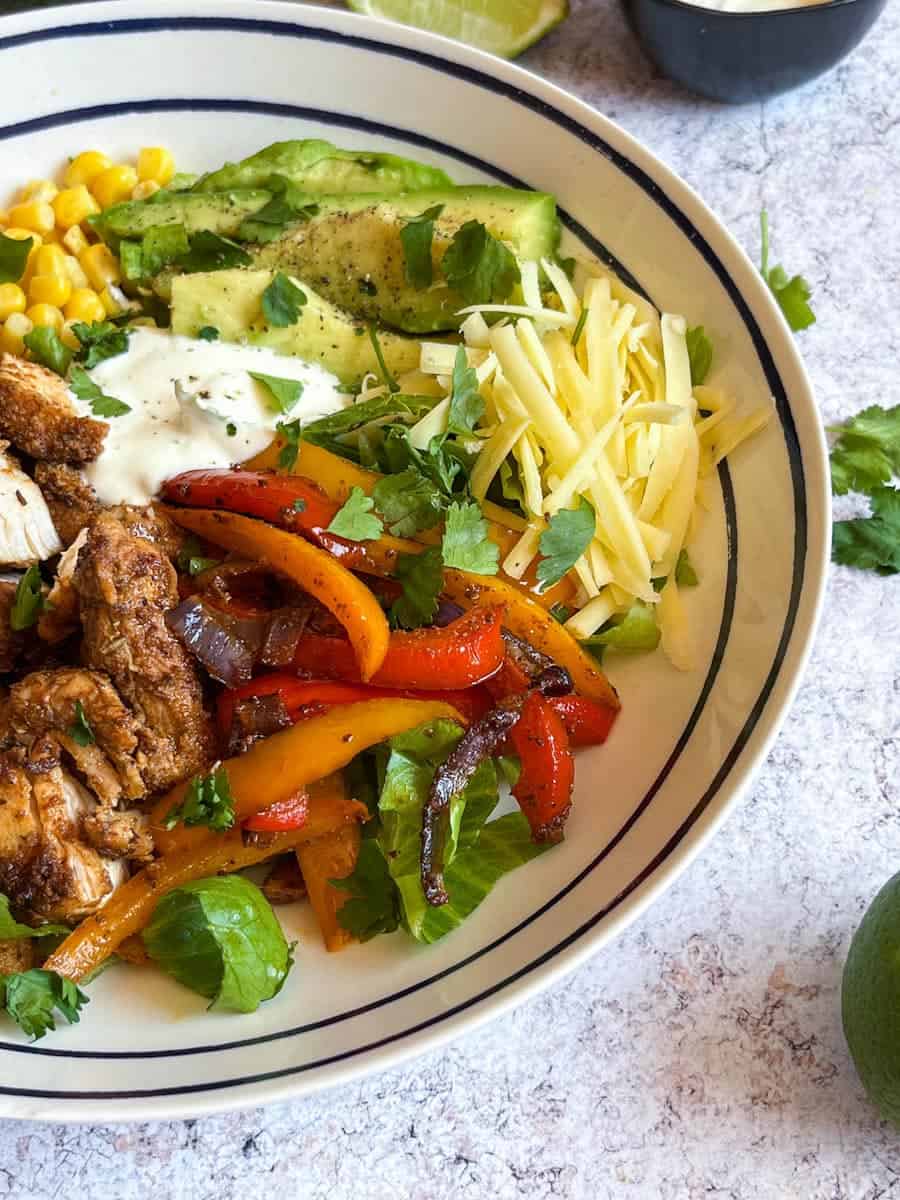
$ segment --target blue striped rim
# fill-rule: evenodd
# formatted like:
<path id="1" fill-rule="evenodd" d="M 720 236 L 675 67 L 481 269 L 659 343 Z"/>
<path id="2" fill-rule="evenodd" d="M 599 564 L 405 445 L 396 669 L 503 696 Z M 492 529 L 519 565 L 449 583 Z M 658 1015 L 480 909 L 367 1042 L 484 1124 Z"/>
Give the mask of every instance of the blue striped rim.
<path id="1" fill-rule="evenodd" d="M 597 925 L 648 879 L 683 840 L 717 794 L 755 728 L 777 678 L 793 631 L 803 583 L 807 540 L 804 473 L 799 442 L 784 388 L 757 324 L 720 260 L 687 218 L 646 173 L 588 129 L 525 92 L 477 71 L 402 47 L 329 31 L 272 22 L 221 18 L 171 18 L 98 23 L 33 32 L 0 39 L 0 50 L 27 43 L 79 36 L 99 36 L 177 29 L 227 29 L 340 43 L 405 58 L 504 95 L 560 125 L 605 156 L 647 192 L 689 238 L 719 278 L 746 325 L 776 401 L 790 462 L 795 504 L 794 572 L 788 612 L 773 664 L 751 714 L 709 788 L 666 846 L 612 901 L 562 941 L 513 974 L 457 1006 L 400 1033 L 331 1057 L 276 1071 L 210 1083 L 169 1088 L 87 1092 L 0 1088 L 0 1094 L 63 1099 L 120 1099 L 185 1094 L 246 1085 L 314 1070 L 390 1045 L 443 1022 L 505 989 L 556 956 Z M 262 1037 L 173 1051 L 99 1052 L 56 1050 L 0 1042 L 0 1049 L 72 1059 L 135 1059 L 177 1056 L 245 1047 L 291 1037 L 359 1016 L 423 989 L 470 964 L 521 931 L 567 895 L 610 854 L 650 804 L 683 751 L 702 712 L 722 662 L 731 625 L 737 585 L 737 526 L 733 487 L 726 467 L 720 469 L 729 538 L 729 561 L 722 621 L 710 669 L 691 717 L 662 771 L 620 832 L 580 874 L 547 903 L 500 938 L 459 963 L 409 988 L 341 1015 Z M 150 100 L 95 106 L 47 116 L 0 129 L 0 140 L 55 126 L 123 113 L 182 110 L 255 111 L 298 117 L 394 137 L 453 156 L 514 186 L 527 185 L 477 158 L 416 132 L 393 128 L 367 119 L 295 106 L 236 100 Z M 615 267 L 632 286 L 640 286 L 592 235 L 568 214 L 560 213 L 565 224 L 593 252 Z"/>

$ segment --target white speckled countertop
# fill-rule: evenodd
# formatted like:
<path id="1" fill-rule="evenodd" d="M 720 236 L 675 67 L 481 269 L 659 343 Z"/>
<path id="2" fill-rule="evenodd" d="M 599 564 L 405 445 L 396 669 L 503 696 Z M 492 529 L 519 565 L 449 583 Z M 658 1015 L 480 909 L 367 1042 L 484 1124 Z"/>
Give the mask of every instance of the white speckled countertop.
<path id="1" fill-rule="evenodd" d="M 779 1200 L 870 1200 L 900 1193 L 900 1137 L 869 1108 L 848 1057 L 839 1020 L 839 982 L 848 941 L 868 900 L 900 864 L 900 582 L 835 570 L 813 662 L 785 728 L 749 796 L 700 859 L 621 939 L 561 984 L 491 1026 L 401 1070 L 288 1106 L 170 1124 L 89 1128 L 2 1123 L 0 1195 L 32 1200 L 48 1198 L 221 1200 L 303 1196 L 304 1200 L 483 1200 L 487 1197 Z M 827 77 L 776 101 L 732 109 L 697 100 L 657 76 L 636 46 L 612 0 L 573 0 L 570 21 L 524 59 L 526 65 L 577 93 L 639 138 L 699 190 L 755 257 L 759 208 L 771 212 L 776 257 L 811 280 L 819 322 L 800 341 L 826 420 L 873 402 L 895 403 L 900 338 L 900 9 L 893 5 L 858 52 Z"/>

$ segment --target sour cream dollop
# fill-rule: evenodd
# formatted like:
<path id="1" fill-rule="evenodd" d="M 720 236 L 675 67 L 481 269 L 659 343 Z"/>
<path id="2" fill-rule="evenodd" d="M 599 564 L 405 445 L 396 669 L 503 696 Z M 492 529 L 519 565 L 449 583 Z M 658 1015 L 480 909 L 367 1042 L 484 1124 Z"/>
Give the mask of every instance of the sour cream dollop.
<path id="1" fill-rule="evenodd" d="M 157 494 L 163 481 L 181 472 L 200 467 L 225 467 L 251 459 L 271 443 L 278 423 L 299 420 L 304 424 L 345 407 L 350 398 L 339 390 L 339 380 L 318 364 L 313 364 L 261 347 L 194 339 L 147 327 L 131 331 L 127 352 L 102 362 L 88 373 L 104 393 L 128 405 L 130 412 L 106 420 L 109 429 L 101 455 L 85 468 L 85 476 L 104 504 L 144 504 Z M 303 391 L 288 413 L 281 412 L 266 386 L 250 376 L 250 372 L 301 382 Z M 80 413 L 93 416 L 89 402 L 72 398 Z"/>

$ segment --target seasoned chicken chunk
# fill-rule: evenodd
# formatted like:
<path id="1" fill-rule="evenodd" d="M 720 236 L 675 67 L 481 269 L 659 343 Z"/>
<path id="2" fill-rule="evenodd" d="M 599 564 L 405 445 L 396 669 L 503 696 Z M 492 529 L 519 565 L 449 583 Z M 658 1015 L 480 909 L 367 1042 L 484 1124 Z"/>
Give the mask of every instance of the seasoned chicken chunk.
<path id="1" fill-rule="evenodd" d="M 175 571 L 162 550 L 147 540 L 129 533 L 119 520 L 105 514 L 96 519 L 78 556 L 74 579 L 80 600 L 84 637 L 81 657 L 87 665 L 108 672 L 120 696 L 131 708 L 137 720 L 138 750 L 136 760 L 149 793 L 163 791 L 207 765 L 212 756 L 212 729 L 204 707 L 199 677 L 186 651 L 165 625 L 164 614 L 179 603 Z"/>
<path id="2" fill-rule="evenodd" d="M 10 618 L 18 585 L 9 581 L 0 581 L 0 674 L 11 672 L 15 667 L 21 655 L 25 640 L 24 634 L 13 630 L 11 626 Z"/>
<path id="3" fill-rule="evenodd" d="M 27 971 L 33 964 L 33 944 L 29 938 L 0 940 L 0 975 Z"/>
<path id="4" fill-rule="evenodd" d="M 0 890 L 10 898 L 16 910 L 27 919 L 72 922 L 96 911 L 129 874 L 126 862 L 105 857 L 82 839 L 81 822 L 97 805 L 88 791 L 60 765 L 59 749 L 49 737 L 36 743 L 27 759 L 20 761 L 15 753 L 0 754 Z"/>
<path id="5" fill-rule="evenodd" d="M 60 557 L 54 582 L 47 597 L 47 602 L 40 614 L 37 627 L 39 637 L 49 644 L 56 644 L 71 636 L 80 629 L 80 618 L 78 594 L 74 585 L 74 572 L 79 552 L 87 538 L 88 530 L 85 526 Z"/>
<path id="6" fill-rule="evenodd" d="M 5 452 L 5 445 L 0 441 L 0 565 L 26 567 L 40 562 L 58 553 L 62 546 L 45 499 L 36 483 L 20 469 L 14 458 Z"/>
<path id="7" fill-rule="evenodd" d="M 35 468 L 35 479 L 44 497 L 57 532 L 64 545 L 69 546 L 76 540 L 82 529 L 89 525 L 102 509 L 93 489 L 76 468 L 64 463 L 48 462 L 38 462 Z"/>
<path id="8" fill-rule="evenodd" d="M 99 455 L 108 430 L 105 423 L 78 415 L 64 381 L 58 375 L 39 365 L 6 353 L 0 356 L 0 434 L 25 453 L 36 459 L 77 463 L 90 462 Z"/>

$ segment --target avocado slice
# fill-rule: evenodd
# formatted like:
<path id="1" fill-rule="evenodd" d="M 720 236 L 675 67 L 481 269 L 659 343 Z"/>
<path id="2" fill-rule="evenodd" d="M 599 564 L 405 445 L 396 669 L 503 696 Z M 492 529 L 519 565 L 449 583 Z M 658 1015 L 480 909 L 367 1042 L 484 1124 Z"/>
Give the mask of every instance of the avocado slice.
<path id="1" fill-rule="evenodd" d="M 104 241 L 116 247 L 121 239 L 139 238 L 150 228 L 161 225 L 182 224 L 187 232 L 209 231 L 225 236 L 233 236 L 246 218 L 260 210 L 271 198 L 270 192 L 262 189 L 235 189 L 212 194 L 185 192 L 160 192 L 150 199 L 143 201 L 128 201 L 112 206 L 89 220 L 93 228 Z"/>
<path id="2" fill-rule="evenodd" d="M 283 175 L 307 192 L 329 194 L 370 192 L 384 194 L 432 188 L 447 188 L 453 184 L 442 170 L 391 154 L 341 150 L 321 138 L 278 142 L 237 163 L 229 163 L 218 170 L 201 177 L 192 190 L 206 193 L 238 188 L 260 188 L 273 175 Z"/>
<path id="3" fill-rule="evenodd" d="M 320 364 L 333 373 L 346 385 L 356 385 L 365 374 L 380 371 L 373 348 L 364 325 L 302 283 L 307 300 L 295 325 L 282 328 L 268 326 L 261 315 L 262 294 L 273 278 L 272 271 L 231 269 L 214 272 L 179 275 L 172 278 L 171 327 L 174 333 L 195 337 L 204 326 L 215 327 L 224 341 L 241 341 L 269 347 L 279 352 Z M 420 361 L 420 343 L 416 340 L 385 330 L 379 332 L 379 342 L 389 371 L 397 376 L 417 369 Z"/>
<path id="4" fill-rule="evenodd" d="M 554 197 L 547 194 L 496 187 L 479 186 L 398 194 L 384 199 L 370 194 L 316 197 L 318 211 L 309 220 L 289 226 L 279 238 L 261 247 L 247 247 L 257 266 L 283 270 L 304 279 L 323 297 L 354 314 L 413 334 L 458 329 L 457 311 L 466 305 L 462 297 L 443 282 L 439 266 L 455 232 L 468 221 L 482 222 L 493 236 L 507 243 L 520 260 L 535 260 L 555 254 L 559 238 L 559 224 Z M 404 252 L 400 235 L 407 222 L 438 204 L 444 209 L 435 223 L 432 251 L 435 283 L 429 289 L 417 290 L 406 280 Z"/>

